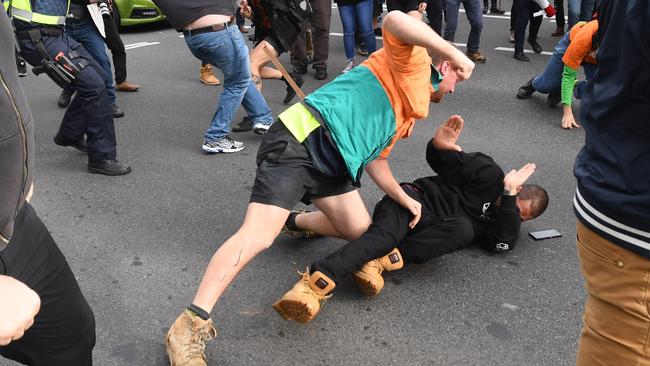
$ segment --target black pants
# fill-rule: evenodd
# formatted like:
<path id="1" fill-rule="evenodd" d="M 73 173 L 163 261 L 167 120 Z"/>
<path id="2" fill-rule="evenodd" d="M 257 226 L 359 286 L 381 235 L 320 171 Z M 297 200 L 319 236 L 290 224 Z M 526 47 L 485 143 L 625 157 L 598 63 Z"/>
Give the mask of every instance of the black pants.
<path id="1" fill-rule="evenodd" d="M 0 274 L 11 276 L 24 283 L 38 294 L 41 300 L 41 308 L 35 319 L 34 325 L 26 331 L 22 338 L 0 348 L 0 355 L 28 365 L 43 366 L 79 366 L 92 365 L 92 350 L 95 344 L 95 322 L 93 313 L 82 294 L 75 278 L 65 258 L 30 204 L 25 204 L 19 213 L 15 222 L 14 234 L 7 248 L 0 253 Z"/>
<path id="2" fill-rule="evenodd" d="M 88 64 L 71 84 L 77 92 L 65 113 L 59 130 L 61 134 L 69 139 L 76 140 L 82 138 L 85 132 L 87 139 L 89 161 L 97 161 L 108 159 L 114 159 L 116 155 L 116 141 L 112 111 L 112 107 L 108 99 L 108 94 L 105 83 L 105 72 L 90 54 L 86 51 L 82 45 L 64 34 L 58 37 L 43 36 L 43 43 L 51 58 L 61 52 L 67 54 L 74 49 L 81 57 L 71 60 L 78 63 L 83 58 Z M 33 66 L 40 65 L 42 59 L 31 40 L 20 40 L 21 55 Z M 53 84 L 46 84 L 49 88 Z"/>
<path id="3" fill-rule="evenodd" d="M 527 26 L 530 20 L 528 40 L 536 40 L 542 21 L 543 16 L 534 17 L 533 14 L 541 9 L 538 4 L 530 0 L 514 0 L 513 3 L 511 13 L 511 27 L 515 32 L 515 52 L 523 52 L 524 46 L 524 40 Z"/>
<path id="4" fill-rule="evenodd" d="M 331 18 L 331 9 L 332 5 L 330 0 L 311 0 L 311 4 L 313 11 L 310 24 L 312 32 L 313 53 L 314 51 L 312 67 L 316 69 L 327 67 L 327 63 L 329 51 L 329 34 Z M 305 30 L 298 33 L 293 49 L 294 64 L 299 65 L 307 65 L 306 43 Z"/>
<path id="5" fill-rule="evenodd" d="M 125 81 L 127 77 L 126 60 L 126 54 L 123 42 L 118 31 L 115 23 L 112 18 L 108 19 L 104 19 L 105 31 L 106 36 L 105 43 L 111 52 L 114 66 L 115 78 L 116 85 Z"/>
<path id="6" fill-rule="evenodd" d="M 366 233 L 357 239 L 350 242 L 324 259 L 314 262 L 311 267 L 311 272 L 320 271 L 336 282 L 343 280 L 349 274 L 361 268 L 366 262 L 385 255 L 397 246 L 406 263 L 422 263 L 441 255 L 468 247 L 472 243 L 473 231 L 471 223 L 467 218 L 458 216 L 440 217 L 423 205 L 421 219 L 414 229 L 409 230 L 408 225 L 412 218 L 412 214 L 386 195 L 376 206 L 373 213 L 373 222 Z M 407 188 L 405 190 L 413 199 L 423 202 L 419 194 Z"/>
<path id="7" fill-rule="evenodd" d="M 556 14 L 555 18 L 556 20 L 556 24 L 558 28 L 563 28 L 565 27 L 564 8 L 563 0 L 554 0 L 554 6 L 556 10 Z"/>
<path id="8" fill-rule="evenodd" d="M 444 0 L 427 0 L 427 6 L 426 11 L 427 15 L 427 19 L 430 26 L 438 35 L 442 36 L 442 30 L 443 10 L 445 9 L 445 5 Z"/>

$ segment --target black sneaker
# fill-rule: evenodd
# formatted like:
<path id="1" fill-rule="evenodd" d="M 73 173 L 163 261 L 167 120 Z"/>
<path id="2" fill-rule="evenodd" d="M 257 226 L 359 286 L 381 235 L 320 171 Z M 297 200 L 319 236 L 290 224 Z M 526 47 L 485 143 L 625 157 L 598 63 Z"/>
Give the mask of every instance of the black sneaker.
<path id="1" fill-rule="evenodd" d="M 286 95 L 284 99 L 283 100 L 283 104 L 287 105 L 288 104 L 295 98 L 296 94 L 296 93 L 293 89 L 289 84 L 287 80 L 284 80 L 286 84 Z M 297 85 L 299 87 L 300 87 L 304 84 L 304 80 L 300 74 L 291 74 L 290 72 L 290 75 Z"/>
<path id="2" fill-rule="evenodd" d="M 114 176 L 125 175 L 131 173 L 131 167 L 125 164 L 123 164 L 114 159 L 107 159 L 99 161 L 89 161 L 88 166 L 88 172 L 95 174 L 101 174 L 110 176 Z"/>
<path id="3" fill-rule="evenodd" d="M 84 136 L 77 140 L 73 140 L 68 138 L 64 136 L 59 132 L 53 137 L 54 143 L 60 146 L 70 146 L 82 152 L 87 153 L 87 145 Z"/>
<path id="4" fill-rule="evenodd" d="M 532 83 L 534 78 L 532 78 L 524 85 L 519 88 L 516 96 L 517 96 L 518 99 L 527 99 L 531 97 L 532 95 L 536 90 L 533 86 Z"/>
<path id="5" fill-rule="evenodd" d="M 515 52 L 513 58 L 515 58 L 517 60 L 527 62 L 531 60 L 526 56 L 524 52 Z"/>
<path id="6" fill-rule="evenodd" d="M 120 118 L 124 117 L 125 114 L 123 110 L 118 106 L 114 104 L 112 107 L 112 117 L 115 118 Z"/>
<path id="7" fill-rule="evenodd" d="M 327 79 L 327 68 L 325 67 L 318 67 L 313 69 L 315 69 L 315 71 L 314 78 L 318 80 L 323 80 Z"/>
<path id="8" fill-rule="evenodd" d="M 66 89 L 64 88 L 61 93 L 59 97 L 57 102 L 58 106 L 62 108 L 66 108 L 70 103 L 71 102 L 71 98 L 75 91 L 73 90 Z"/>
<path id="9" fill-rule="evenodd" d="M 295 60 L 293 69 L 291 72 L 291 74 L 306 74 L 307 72 L 307 64 L 308 63 L 297 60 Z"/>
<path id="10" fill-rule="evenodd" d="M 555 108 L 561 101 L 561 92 L 562 91 L 559 90 L 552 92 L 547 95 L 547 103 L 551 108 Z"/>
<path id="11" fill-rule="evenodd" d="M 502 10 L 497 7 L 492 7 L 489 12 L 490 14 L 497 15 L 504 15 L 506 11 Z"/>
<path id="12" fill-rule="evenodd" d="M 256 123 L 253 128 L 253 132 L 256 134 L 261 135 L 263 135 L 267 133 L 271 125 L 269 124 L 260 123 Z"/>
<path id="13" fill-rule="evenodd" d="M 538 54 L 542 52 L 543 51 L 542 47 L 538 44 L 536 40 L 528 40 L 528 42 L 532 48 L 534 52 Z"/>
<path id="14" fill-rule="evenodd" d="M 235 126 L 230 129 L 234 132 L 244 132 L 249 131 L 253 129 L 253 124 L 251 119 L 247 116 L 243 117 L 239 124 Z"/>

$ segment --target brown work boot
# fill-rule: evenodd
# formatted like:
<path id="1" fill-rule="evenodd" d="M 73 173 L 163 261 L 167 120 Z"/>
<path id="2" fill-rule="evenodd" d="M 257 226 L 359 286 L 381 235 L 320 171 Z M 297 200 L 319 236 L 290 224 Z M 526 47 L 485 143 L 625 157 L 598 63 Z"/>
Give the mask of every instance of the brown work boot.
<path id="1" fill-rule="evenodd" d="M 134 92 L 140 89 L 140 85 L 128 82 L 130 81 L 126 81 L 126 80 L 116 85 L 116 89 L 117 91 Z"/>
<path id="2" fill-rule="evenodd" d="M 394 248 L 391 252 L 384 256 L 365 263 L 361 270 L 353 273 L 354 280 L 355 280 L 363 293 L 367 296 L 373 297 L 378 295 L 382 290 L 384 286 L 384 280 L 382 274 L 383 271 L 393 271 L 403 268 L 404 262 L 401 254 L 397 248 Z"/>
<path id="3" fill-rule="evenodd" d="M 476 63 L 485 63 L 487 59 L 484 55 L 477 51 L 478 52 L 467 52 L 466 54 L 469 59 Z"/>
<path id="4" fill-rule="evenodd" d="M 204 65 L 206 66 L 201 66 L 200 73 L 200 79 L 203 84 L 210 85 L 218 85 L 221 83 L 217 77 L 216 77 L 212 71 L 212 65 L 208 64 Z"/>
<path id="5" fill-rule="evenodd" d="M 216 329 L 213 327 L 211 319 L 205 320 L 193 315 L 189 310 L 185 310 L 176 320 L 165 336 L 165 343 L 171 366 L 207 366 L 206 357 L 204 352 L 205 346 L 205 342 L 217 336 Z"/>
<path id="6" fill-rule="evenodd" d="M 335 288 L 335 282 L 319 271 L 317 271 L 310 275 L 308 268 L 305 273 L 301 273 L 302 277 L 294 286 L 291 290 L 286 293 L 280 300 L 273 304 L 273 308 L 286 320 L 293 320 L 305 324 L 310 322 L 318 313 L 321 306 L 331 295 L 327 295 Z"/>

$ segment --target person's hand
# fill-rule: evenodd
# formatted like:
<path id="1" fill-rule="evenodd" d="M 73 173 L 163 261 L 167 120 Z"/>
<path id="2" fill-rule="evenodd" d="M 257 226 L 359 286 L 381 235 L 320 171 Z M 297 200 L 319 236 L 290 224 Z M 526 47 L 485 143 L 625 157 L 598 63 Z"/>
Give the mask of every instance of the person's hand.
<path id="1" fill-rule="evenodd" d="M 241 0 L 240 5 L 240 11 L 241 15 L 245 17 L 245 18 L 252 19 L 252 10 L 250 6 L 248 5 L 247 0 Z"/>
<path id="2" fill-rule="evenodd" d="M 420 202 L 416 201 L 405 193 L 400 200 L 399 204 L 410 212 L 414 216 L 412 220 L 410 221 L 409 225 L 409 229 L 413 229 L 419 221 L 421 217 L 421 211 L 422 207 Z"/>
<path id="3" fill-rule="evenodd" d="M 458 81 L 461 81 L 469 79 L 475 67 L 475 63 L 468 58 L 464 53 L 457 49 L 455 50 L 458 52 L 455 52 L 453 57 L 449 59 L 450 67 L 455 73 Z"/>
<path id="4" fill-rule="evenodd" d="M 423 3 L 419 3 L 418 8 L 418 12 L 423 13 L 425 10 L 426 12 L 427 4 L 426 2 L 421 2 Z"/>
<path id="5" fill-rule="evenodd" d="M 433 139 L 433 145 L 438 150 L 462 151 L 462 147 L 456 144 L 464 125 L 464 122 L 461 116 L 457 115 L 453 115 L 435 131 Z"/>
<path id="6" fill-rule="evenodd" d="M 38 312 L 40 308 L 40 299 L 38 294 L 21 282 L 11 277 L 0 275 L 0 346 L 6 346 L 11 342 L 20 339 L 26 330 L 30 328 L 34 321 L 34 317 Z"/>
<path id="7" fill-rule="evenodd" d="M 565 105 L 563 106 L 564 110 L 562 121 L 562 128 L 566 129 L 581 128 L 575 120 L 570 105 Z"/>
<path id="8" fill-rule="evenodd" d="M 510 195 L 516 195 L 520 186 L 524 184 L 529 177 L 535 172 L 536 165 L 532 163 L 528 163 L 518 170 L 511 170 L 504 178 L 504 190 L 509 192 Z"/>

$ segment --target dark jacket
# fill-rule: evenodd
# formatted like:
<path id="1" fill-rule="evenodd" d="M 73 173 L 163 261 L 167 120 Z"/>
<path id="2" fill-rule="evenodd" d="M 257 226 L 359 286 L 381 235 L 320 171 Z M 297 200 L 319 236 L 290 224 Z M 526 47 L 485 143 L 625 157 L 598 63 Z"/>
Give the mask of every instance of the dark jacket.
<path id="1" fill-rule="evenodd" d="M 439 176 L 420 178 L 413 183 L 421 189 L 426 197 L 425 202 L 431 211 L 441 216 L 463 216 L 470 220 L 473 230 L 473 243 L 489 250 L 501 251 L 512 249 L 518 236 L 521 223 L 519 211 L 516 205 L 516 196 L 503 196 L 504 187 L 503 185 L 504 173 L 491 157 L 479 152 L 470 153 L 451 151 L 438 151 L 432 143 L 428 143 L 426 152 L 427 162 Z"/>
<path id="2" fill-rule="evenodd" d="M 0 69 L 0 251 L 4 249 L 12 236 L 14 220 L 19 210 L 25 202 L 26 196 L 32 183 L 32 177 L 34 162 L 34 153 L 33 125 L 30 111 L 24 94 L 18 78 L 15 57 L 15 40 L 12 28 L 6 14 L 3 10 L 0 15 Z"/>
<path id="3" fill-rule="evenodd" d="M 582 223 L 608 240 L 650 259 L 650 3 L 646 0 L 629 0 L 625 1 L 603 0 L 598 9 L 600 47 L 597 54 L 598 63 L 595 75 L 588 83 L 581 101 L 581 119 L 586 135 L 585 145 L 577 156 L 574 171 L 577 181 L 577 191 L 574 201 L 575 214 Z"/>
<path id="4" fill-rule="evenodd" d="M 307 9 L 301 9 L 299 0 L 250 0 L 249 4 L 253 10 L 253 22 L 255 26 L 255 37 L 258 42 L 263 40 L 267 34 L 271 34 L 277 39 L 285 50 L 291 49 L 295 42 L 298 34 L 304 29 L 303 24 L 309 20 L 311 16 L 311 9 L 308 4 Z"/>

